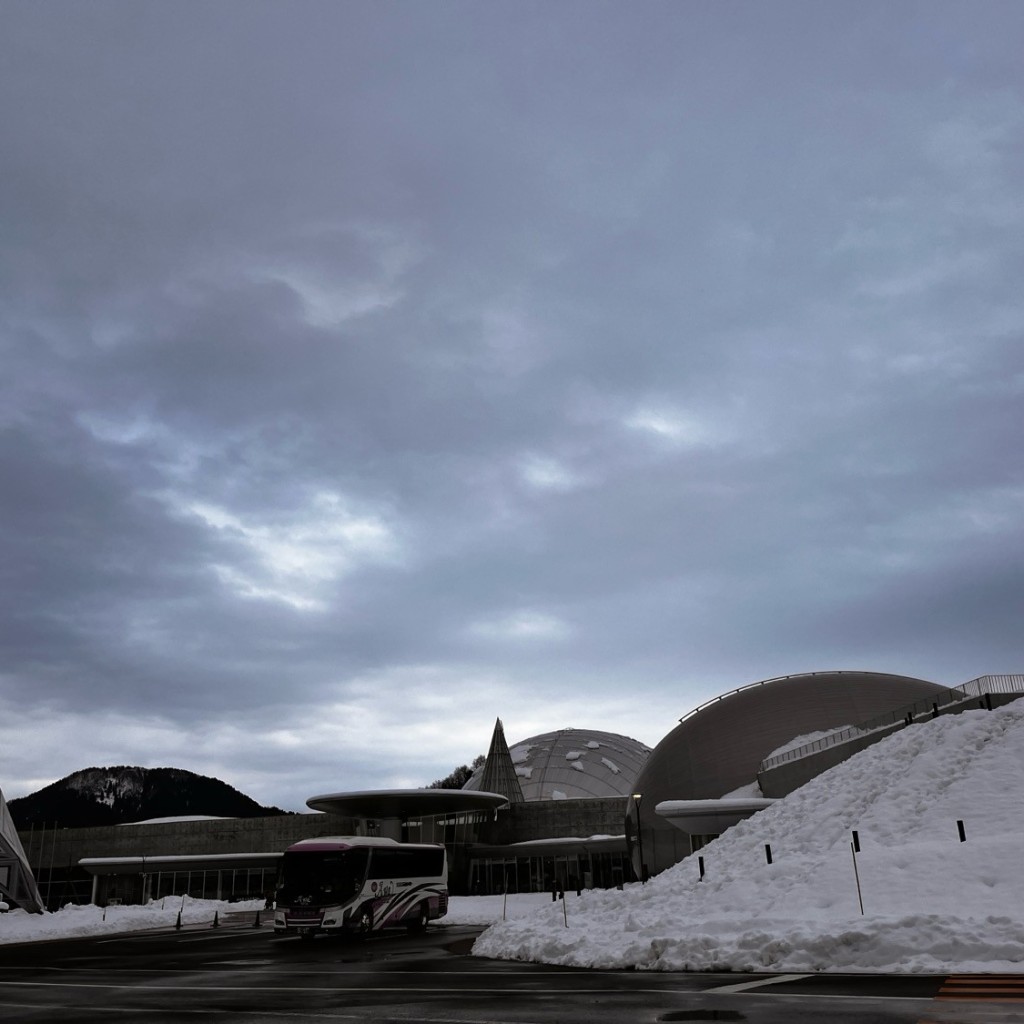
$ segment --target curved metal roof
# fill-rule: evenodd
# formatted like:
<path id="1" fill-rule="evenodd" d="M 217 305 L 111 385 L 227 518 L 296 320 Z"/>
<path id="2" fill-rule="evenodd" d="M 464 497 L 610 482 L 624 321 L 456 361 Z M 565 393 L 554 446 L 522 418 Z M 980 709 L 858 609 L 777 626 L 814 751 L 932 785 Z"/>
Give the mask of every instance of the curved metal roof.
<path id="1" fill-rule="evenodd" d="M 356 818 L 370 819 L 385 818 L 404 818 L 412 816 L 428 816 L 476 811 L 493 810 L 508 803 L 504 795 L 477 791 L 441 789 L 397 789 L 390 790 L 347 792 L 314 796 L 305 801 L 311 809 Z"/>
<path id="2" fill-rule="evenodd" d="M 662 739 L 636 779 L 636 791 L 644 796 L 640 816 L 643 828 L 660 834 L 659 843 L 645 856 L 653 871 L 662 870 L 689 852 L 687 840 L 681 838 L 676 847 L 673 827 L 654 808 L 667 801 L 717 800 L 755 781 L 759 765 L 765 756 L 799 735 L 850 725 L 943 691 L 944 687 L 922 679 L 880 672 L 840 670 L 812 672 L 772 678 L 734 690 L 706 703 L 687 716 Z"/>
<path id="3" fill-rule="evenodd" d="M 587 729 L 564 729 L 526 739 L 510 746 L 510 752 L 525 800 L 530 801 L 626 796 L 631 792 L 636 779 L 650 752 L 650 748 L 639 741 L 623 735 Z M 464 792 L 480 784 L 483 769 L 478 769 L 465 785 Z"/>

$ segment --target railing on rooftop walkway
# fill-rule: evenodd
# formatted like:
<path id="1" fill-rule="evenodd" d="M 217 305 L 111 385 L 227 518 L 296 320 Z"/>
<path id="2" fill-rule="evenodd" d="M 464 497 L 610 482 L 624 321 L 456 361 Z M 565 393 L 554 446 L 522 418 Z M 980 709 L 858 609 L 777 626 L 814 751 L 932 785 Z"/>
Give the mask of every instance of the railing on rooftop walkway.
<path id="1" fill-rule="evenodd" d="M 1024 692 L 1024 674 L 998 674 L 994 675 L 984 675 L 970 681 L 957 688 L 970 696 L 980 696 L 986 692 L 993 693 Z"/>
<path id="2" fill-rule="evenodd" d="M 1024 692 L 1024 674 L 1006 674 L 1002 675 L 986 675 L 872 718 L 856 725 L 842 729 L 810 742 L 767 758 L 761 762 L 757 771 L 762 772 L 782 764 L 848 741 L 852 739 L 901 722 L 908 723 L 922 714 L 935 713 L 940 709 L 991 693 Z"/>

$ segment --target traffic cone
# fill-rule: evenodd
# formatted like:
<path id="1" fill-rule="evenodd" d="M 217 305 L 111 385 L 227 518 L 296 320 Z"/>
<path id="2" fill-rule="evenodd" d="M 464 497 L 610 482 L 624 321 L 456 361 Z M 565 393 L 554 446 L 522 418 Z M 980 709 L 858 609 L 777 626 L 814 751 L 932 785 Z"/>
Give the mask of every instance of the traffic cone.
<path id="1" fill-rule="evenodd" d="M 181 911 L 179 910 L 177 914 L 176 922 L 175 927 L 176 930 L 180 930 L 182 928 Z"/>

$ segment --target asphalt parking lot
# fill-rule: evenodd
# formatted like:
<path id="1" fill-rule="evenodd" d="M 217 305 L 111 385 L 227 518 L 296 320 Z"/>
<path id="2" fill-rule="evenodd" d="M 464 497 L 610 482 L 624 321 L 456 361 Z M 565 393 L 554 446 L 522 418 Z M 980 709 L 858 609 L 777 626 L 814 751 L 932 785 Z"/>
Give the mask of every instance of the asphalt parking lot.
<path id="1" fill-rule="evenodd" d="M 731 1021 L 770 1024 L 869 1022 L 880 1024 L 1010 1024 L 1024 1021 L 1024 985 L 1017 991 L 1015 979 L 958 980 L 937 976 L 675 974 L 658 972 L 592 971 L 516 962 L 484 960 L 467 955 L 479 928 L 432 926 L 425 935 L 409 936 L 401 932 L 357 940 L 318 939 L 312 942 L 276 937 L 269 926 L 255 927 L 238 918 L 215 930 L 207 927 L 0 947 L 0 1020 L 24 1023 L 101 1024 L 119 1020 L 165 1024 L 178 1021 L 287 1022 L 371 1021 L 476 1024 L 602 1024 L 606 1022 Z"/>

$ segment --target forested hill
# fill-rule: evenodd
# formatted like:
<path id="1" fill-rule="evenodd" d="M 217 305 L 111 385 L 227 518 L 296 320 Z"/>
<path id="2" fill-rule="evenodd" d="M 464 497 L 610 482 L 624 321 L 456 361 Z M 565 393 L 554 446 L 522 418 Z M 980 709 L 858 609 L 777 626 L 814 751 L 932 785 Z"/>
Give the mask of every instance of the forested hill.
<path id="1" fill-rule="evenodd" d="M 287 813 L 276 807 L 265 807 L 222 781 L 176 768 L 150 768 L 119 766 L 80 770 L 25 797 L 10 800 L 7 805 L 18 829 L 44 824 L 65 827 L 86 827 L 121 824 L 157 818 L 187 816 L 260 817 Z"/>

